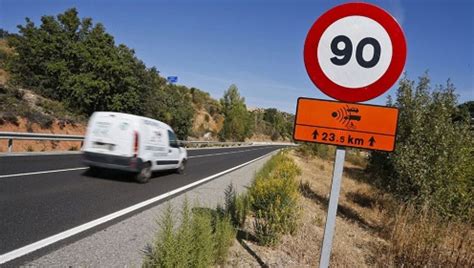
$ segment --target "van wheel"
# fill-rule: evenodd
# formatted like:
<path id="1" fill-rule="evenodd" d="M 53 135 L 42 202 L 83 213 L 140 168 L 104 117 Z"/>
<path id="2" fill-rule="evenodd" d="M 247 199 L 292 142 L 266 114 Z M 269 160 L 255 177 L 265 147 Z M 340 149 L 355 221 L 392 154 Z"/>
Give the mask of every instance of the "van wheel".
<path id="1" fill-rule="evenodd" d="M 89 166 L 89 174 L 90 174 L 94 176 L 100 175 L 102 171 L 102 169 L 98 167 L 94 166 Z"/>
<path id="2" fill-rule="evenodd" d="M 148 182 L 152 174 L 151 168 L 151 164 L 149 162 L 145 162 L 147 163 L 144 163 L 142 168 L 139 173 L 135 175 L 135 180 L 140 183 L 144 183 Z"/>
<path id="3" fill-rule="evenodd" d="M 183 159 L 180 164 L 180 165 L 176 170 L 177 173 L 180 174 L 184 174 L 185 170 L 186 163 L 186 159 Z"/>

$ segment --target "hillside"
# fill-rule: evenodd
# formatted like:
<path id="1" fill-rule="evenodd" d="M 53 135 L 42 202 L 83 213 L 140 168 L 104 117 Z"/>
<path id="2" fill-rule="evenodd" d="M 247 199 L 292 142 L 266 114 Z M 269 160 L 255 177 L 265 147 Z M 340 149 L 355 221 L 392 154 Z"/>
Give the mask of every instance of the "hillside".
<path id="1" fill-rule="evenodd" d="M 0 130 L 57 133 L 84 133 L 87 118 L 95 111 L 114 111 L 134 114 L 155 118 L 168 124 L 173 128 L 180 139 L 199 140 L 290 140 L 294 116 L 275 109 L 260 109 L 249 111 L 246 106 L 235 85 L 231 85 L 221 100 L 213 99 L 205 90 L 179 85 L 169 84 L 155 67 L 148 67 L 136 57 L 134 51 L 123 44 L 117 44 L 101 23 L 94 24 L 91 18 L 79 18 L 77 10 L 72 8 L 56 16 L 44 16 L 40 25 L 36 26 L 28 20 L 25 25 L 19 25 L 19 34 L 10 34 L 0 28 Z M 37 146 L 27 143 L 20 150 L 38 150 Z M 233 97 L 225 99 L 232 88 Z"/>

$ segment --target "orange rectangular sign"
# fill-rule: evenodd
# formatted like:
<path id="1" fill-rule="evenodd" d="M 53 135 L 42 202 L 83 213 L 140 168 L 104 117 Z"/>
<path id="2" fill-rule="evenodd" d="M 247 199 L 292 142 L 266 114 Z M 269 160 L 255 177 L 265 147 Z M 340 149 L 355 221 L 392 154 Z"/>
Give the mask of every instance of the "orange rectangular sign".
<path id="1" fill-rule="evenodd" d="M 295 124 L 293 136 L 294 140 L 328 144 L 340 146 L 352 147 L 384 151 L 393 151 L 395 146 L 395 141 L 397 128 L 398 112 L 397 108 L 373 105 L 358 104 L 306 98 L 298 98 L 297 109 L 295 119 Z"/>

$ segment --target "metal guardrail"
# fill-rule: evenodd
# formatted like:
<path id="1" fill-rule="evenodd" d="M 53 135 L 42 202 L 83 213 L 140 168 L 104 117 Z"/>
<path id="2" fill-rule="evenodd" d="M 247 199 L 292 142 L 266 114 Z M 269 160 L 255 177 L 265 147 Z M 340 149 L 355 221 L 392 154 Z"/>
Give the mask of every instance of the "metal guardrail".
<path id="1" fill-rule="evenodd" d="M 65 141 L 83 141 L 84 137 L 85 136 L 77 135 L 54 134 L 40 133 L 36 133 L 16 132 L 0 132 L 0 139 L 8 139 L 8 152 L 11 153 L 13 149 L 13 140 L 44 140 Z"/>
<path id="2" fill-rule="evenodd" d="M 194 148 L 213 147 L 218 146 L 223 147 L 227 147 L 252 145 L 254 143 L 250 142 L 226 142 L 206 141 L 185 141 L 179 140 L 179 142 L 183 144 L 185 147 L 190 148 Z"/>
<path id="3" fill-rule="evenodd" d="M 65 141 L 83 141 L 84 137 L 85 136 L 79 135 L 53 134 L 41 133 L 14 132 L 0 132 L 0 139 L 8 139 L 8 152 L 11 153 L 13 149 L 13 140 L 42 140 Z M 188 148 L 197 148 L 219 146 L 226 147 L 235 146 L 239 146 L 252 145 L 252 142 L 226 142 L 204 141 L 178 141 Z"/>

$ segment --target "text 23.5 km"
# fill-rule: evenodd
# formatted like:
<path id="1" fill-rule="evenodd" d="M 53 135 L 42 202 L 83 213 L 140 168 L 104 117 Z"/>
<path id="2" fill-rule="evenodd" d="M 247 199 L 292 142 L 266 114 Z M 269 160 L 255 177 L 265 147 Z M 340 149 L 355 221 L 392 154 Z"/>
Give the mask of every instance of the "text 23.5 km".
<path id="1" fill-rule="evenodd" d="M 355 137 L 351 134 L 338 136 L 337 134 L 330 132 L 325 132 L 319 131 L 316 129 L 312 134 L 313 140 L 317 141 L 319 137 L 321 141 L 328 142 L 334 142 L 338 143 L 342 145 L 343 144 L 359 146 L 364 146 L 362 145 L 366 144 L 370 146 L 373 146 L 375 142 L 375 138 L 372 136 L 367 142 L 362 138 Z"/>

